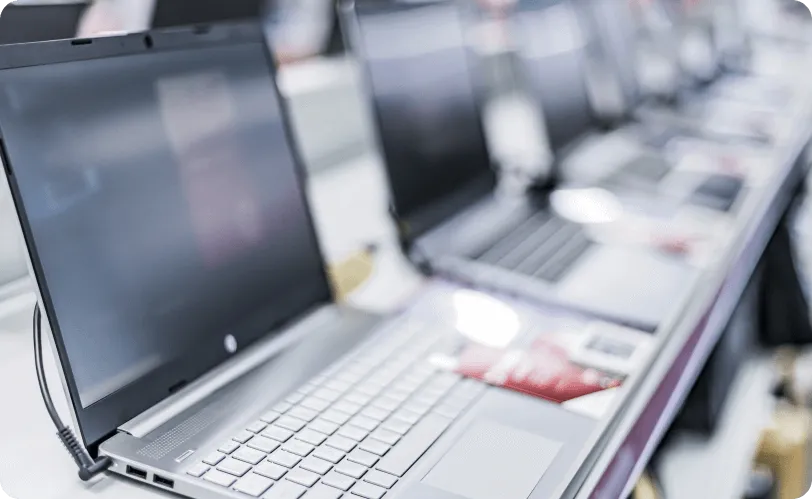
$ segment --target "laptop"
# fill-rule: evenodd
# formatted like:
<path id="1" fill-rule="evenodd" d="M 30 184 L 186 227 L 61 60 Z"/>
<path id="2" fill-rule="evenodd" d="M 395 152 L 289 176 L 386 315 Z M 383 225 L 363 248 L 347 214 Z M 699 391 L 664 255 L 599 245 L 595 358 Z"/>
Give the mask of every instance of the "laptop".
<path id="1" fill-rule="evenodd" d="M 740 145 L 720 144 L 712 155 L 701 142 L 712 143 L 681 127 L 658 120 L 635 120 L 634 112 L 644 103 L 645 94 L 637 79 L 636 59 L 630 56 L 636 35 L 629 10 L 621 8 L 613 1 L 596 0 L 591 2 L 549 1 L 545 2 L 527 1 L 522 3 L 514 19 L 515 32 L 520 44 L 519 67 L 528 91 L 546 125 L 549 148 L 558 165 L 559 175 L 565 183 L 599 186 L 625 198 L 628 206 L 637 206 L 639 211 L 663 211 L 668 216 L 681 209 L 703 209 L 723 215 L 733 214 L 745 199 L 746 181 L 741 175 L 724 171 L 722 157 L 728 157 L 728 163 L 747 163 L 750 150 Z M 686 157 L 693 163 L 705 151 L 706 168 L 685 167 Z"/>
<path id="2" fill-rule="evenodd" d="M 70 0 L 57 3 L 41 3 L 35 4 L 13 3 L 4 8 L 0 17 L 0 44 L 24 43 L 74 38 L 81 18 L 88 6 L 88 1 Z"/>
<path id="3" fill-rule="evenodd" d="M 406 252 L 419 267 L 457 280 L 547 302 L 554 302 L 652 331 L 658 327 L 696 277 L 695 271 L 677 258 L 640 246 L 599 243 L 591 239 L 583 226 L 559 215 L 550 205 L 550 197 L 543 191 L 524 196 L 503 195 L 497 188 L 497 180 L 480 118 L 481 94 L 468 51 L 458 2 L 384 2 L 359 0 L 344 7 L 353 43 L 364 62 L 380 146 L 388 174 L 392 206 Z"/>
<path id="4" fill-rule="evenodd" d="M 303 169 L 290 140 L 283 102 L 275 88 L 272 62 L 261 27 L 236 23 L 102 38 L 0 47 L 0 150 L 26 244 L 39 301 L 53 338 L 75 422 L 90 453 L 113 458 L 112 472 L 143 484 L 197 499 L 260 497 L 264 499 L 380 499 L 385 497 L 452 499 L 539 499 L 560 496 L 624 392 L 617 385 L 652 361 L 653 343 L 648 333 L 434 279 L 396 316 L 379 319 L 334 303 L 306 199 Z M 509 352 L 515 361 L 531 347 L 535 353 L 527 359 L 555 359 L 536 366 L 559 381 L 534 383 L 500 361 L 475 379 L 475 369 Z M 529 390 L 497 388 L 498 376 Z M 460 374 L 468 359 L 469 375 Z"/>
<path id="5" fill-rule="evenodd" d="M 771 147 L 779 144 L 787 132 L 787 117 L 797 103 L 798 92 L 794 91 L 792 81 L 786 78 L 777 78 L 744 71 L 725 71 L 720 59 L 714 55 L 706 57 L 713 61 L 713 71 L 707 71 L 710 77 L 704 79 L 690 73 L 681 59 L 693 43 L 685 34 L 685 25 L 689 22 L 683 9 L 676 5 L 667 5 L 662 10 L 670 14 L 673 29 L 662 31 L 661 36 L 678 49 L 661 54 L 681 72 L 668 107 L 655 102 L 642 106 L 636 112 L 639 118 L 650 123 L 657 120 L 681 126 L 687 131 L 700 132 L 709 138 L 717 140 L 733 140 L 763 147 Z M 619 52 L 628 58 L 635 57 L 635 47 L 629 46 Z M 669 2 L 650 2 L 643 8 L 650 10 Z M 712 52 L 716 47 L 707 47 Z"/>

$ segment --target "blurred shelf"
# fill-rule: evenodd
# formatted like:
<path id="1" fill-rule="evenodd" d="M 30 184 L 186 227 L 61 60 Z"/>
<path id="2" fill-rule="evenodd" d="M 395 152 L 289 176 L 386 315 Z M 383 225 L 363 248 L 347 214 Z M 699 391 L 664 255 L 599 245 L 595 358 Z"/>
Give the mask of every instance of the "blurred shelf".
<path id="1" fill-rule="evenodd" d="M 668 442 L 660 452 L 658 466 L 659 477 L 666 496 L 670 499 L 693 499 L 703 497 L 718 499 L 739 499 L 743 495 L 763 431 L 769 425 L 775 405 L 772 392 L 776 375 L 771 358 L 760 357 L 749 361 L 744 364 L 733 386 L 718 428 L 711 438 L 684 433 L 678 434 Z"/>

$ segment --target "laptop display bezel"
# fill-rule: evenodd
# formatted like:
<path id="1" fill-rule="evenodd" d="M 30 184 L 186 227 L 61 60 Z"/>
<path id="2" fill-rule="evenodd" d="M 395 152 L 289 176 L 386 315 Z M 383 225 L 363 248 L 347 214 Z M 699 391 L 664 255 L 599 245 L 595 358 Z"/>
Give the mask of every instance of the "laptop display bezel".
<path id="1" fill-rule="evenodd" d="M 15 165 L 9 159 L 4 139 L 2 117 L 0 117 L 0 150 L 16 213 L 19 220 L 40 305 L 49 323 L 65 386 L 79 431 L 91 454 L 96 455 L 100 444 L 115 433 L 117 428 L 168 397 L 179 389 L 234 356 L 222 348 L 209 352 L 196 350 L 184 358 L 182 365 L 175 363 L 160 376 L 146 376 L 86 407 L 82 406 L 61 329 L 38 254 L 37 246 L 26 213 L 22 195 L 14 174 Z M 160 30 L 127 35 L 87 39 L 0 46 L 0 80 L 3 70 L 138 55 L 149 53 L 257 43 L 261 46 L 266 59 L 271 84 L 278 100 L 284 132 L 289 143 L 311 236 L 320 261 L 324 261 L 308 198 L 306 173 L 288 120 L 289 110 L 275 83 L 276 72 L 266 35 L 257 22 L 242 22 Z M 332 301 L 333 294 L 326 270 L 322 264 L 320 270 L 326 293 L 323 297 L 315 300 L 312 307 L 296 317 L 288 317 L 281 323 L 268 325 L 268 333 L 283 326 Z M 242 345 L 242 351 L 252 343 L 261 340 L 262 336 Z"/>

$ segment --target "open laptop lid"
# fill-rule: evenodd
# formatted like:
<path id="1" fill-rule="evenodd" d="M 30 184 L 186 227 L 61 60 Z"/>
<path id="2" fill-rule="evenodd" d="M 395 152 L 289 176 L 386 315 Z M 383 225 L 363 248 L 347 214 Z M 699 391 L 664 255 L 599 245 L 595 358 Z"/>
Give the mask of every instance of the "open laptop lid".
<path id="1" fill-rule="evenodd" d="M 585 27 L 591 32 L 596 41 L 592 46 L 594 56 L 606 63 L 611 72 L 612 77 L 617 79 L 623 99 L 623 113 L 628 115 L 642 102 L 644 95 L 639 81 L 637 44 L 639 33 L 632 2 L 636 0 L 580 0 L 584 7 L 580 11 L 583 17 Z"/>
<path id="2" fill-rule="evenodd" d="M 493 191 L 496 183 L 480 113 L 480 90 L 475 83 L 460 7 L 455 1 L 412 1 L 358 0 L 347 7 L 345 19 L 352 42 L 364 63 L 377 131 L 389 178 L 391 198 L 405 242 L 411 242 Z"/>
<path id="3" fill-rule="evenodd" d="M 88 1 L 82 1 L 76 0 L 57 3 L 12 3 L 2 10 L 0 18 L 0 44 L 26 43 L 74 38 L 81 18 L 88 6 Z"/>
<path id="4" fill-rule="evenodd" d="M 558 157 L 582 136 L 601 124 L 601 120 L 595 110 L 588 86 L 587 75 L 592 39 L 592 35 L 583 22 L 579 6 L 570 0 L 522 0 L 518 5 L 514 18 L 515 33 L 520 47 L 519 52 L 525 79 L 529 91 L 540 106 L 547 132 L 549 146 L 554 156 Z"/>
<path id="5" fill-rule="evenodd" d="M 239 24 L 105 38 L 0 47 L 0 129 L 3 158 L 43 306 L 51 327 L 77 420 L 86 445 L 93 449 L 118 427 L 261 338 L 266 338 L 285 324 L 332 299 L 305 196 L 300 165 L 292 147 L 281 100 L 275 88 L 271 61 L 260 26 Z"/>

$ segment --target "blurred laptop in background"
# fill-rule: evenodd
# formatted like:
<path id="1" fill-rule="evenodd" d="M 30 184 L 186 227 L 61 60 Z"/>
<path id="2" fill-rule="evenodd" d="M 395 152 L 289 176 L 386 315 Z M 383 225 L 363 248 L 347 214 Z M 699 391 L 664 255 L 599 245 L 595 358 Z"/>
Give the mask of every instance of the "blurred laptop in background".
<path id="1" fill-rule="evenodd" d="M 22 43 L 71 38 L 75 36 L 80 19 L 88 7 L 88 0 L 80 0 L 66 1 L 58 3 L 28 0 L 16 2 L 7 6 L 0 17 L 0 44 Z"/>

